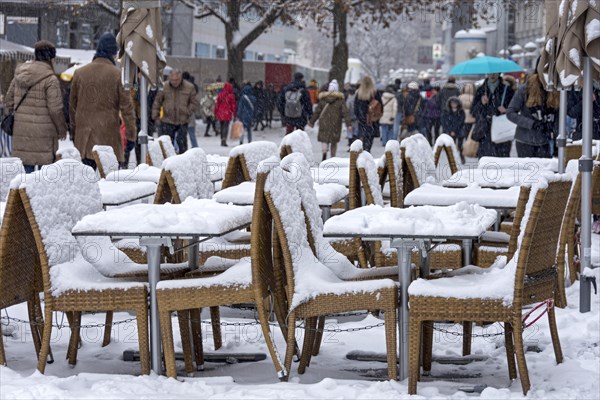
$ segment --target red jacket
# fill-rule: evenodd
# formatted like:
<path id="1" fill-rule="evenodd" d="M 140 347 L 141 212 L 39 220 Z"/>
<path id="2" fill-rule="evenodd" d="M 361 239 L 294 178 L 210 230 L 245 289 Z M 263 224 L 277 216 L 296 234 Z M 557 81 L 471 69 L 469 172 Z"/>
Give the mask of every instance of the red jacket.
<path id="1" fill-rule="evenodd" d="M 230 121 L 234 119 L 236 114 L 236 102 L 235 97 L 233 93 L 233 88 L 231 84 L 226 82 L 223 89 L 217 98 L 214 110 L 214 113 L 217 120 L 222 121 Z"/>

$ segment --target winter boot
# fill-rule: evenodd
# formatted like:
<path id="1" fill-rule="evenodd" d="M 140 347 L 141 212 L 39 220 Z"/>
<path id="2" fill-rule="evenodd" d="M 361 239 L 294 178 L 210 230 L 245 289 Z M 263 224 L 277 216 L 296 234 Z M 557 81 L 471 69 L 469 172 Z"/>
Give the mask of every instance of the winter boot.
<path id="1" fill-rule="evenodd" d="M 327 153 L 322 153 L 322 161 L 325 161 L 327 158 Z"/>

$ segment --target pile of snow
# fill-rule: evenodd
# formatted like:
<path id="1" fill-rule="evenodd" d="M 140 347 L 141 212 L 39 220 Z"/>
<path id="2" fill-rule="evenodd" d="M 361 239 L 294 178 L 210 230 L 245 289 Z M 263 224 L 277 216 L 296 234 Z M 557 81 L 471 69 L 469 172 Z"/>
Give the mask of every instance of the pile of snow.
<path id="1" fill-rule="evenodd" d="M 150 182 L 125 182 L 107 181 L 103 179 L 98 182 L 103 204 L 121 204 L 145 197 L 151 196 L 155 194 L 157 188 L 157 184 Z"/>
<path id="2" fill-rule="evenodd" d="M 497 157 L 482 157 L 478 163 L 478 168 L 481 169 L 487 168 L 493 170 L 509 169 L 510 170 L 529 170 L 536 173 L 538 170 L 558 171 L 558 159 L 532 158 L 523 158 L 513 157 L 509 158 Z"/>
<path id="3" fill-rule="evenodd" d="M 305 131 L 299 129 L 283 137 L 280 146 L 280 151 L 285 146 L 289 146 L 294 153 L 297 152 L 302 153 L 311 166 L 314 162 L 311 141 L 308 135 Z"/>
<path id="4" fill-rule="evenodd" d="M 311 174 L 313 178 L 314 182 L 322 184 L 330 184 L 328 183 L 339 184 L 348 187 L 349 185 L 349 180 L 350 172 L 349 168 L 341 167 L 335 164 L 331 164 L 321 167 L 315 168 L 311 168 Z"/>
<path id="5" fill-rule="evenodd" d="M 74 147 L 62 147 L 57 150 L 56 155 L 61 157 L 59 158 L 62 159 L 70 159 L 75 160 L 81 162 L 82 160 L 80 152 Z"/>
<path id="6" fill-rule="evenodd" d="M 10 183 L 16 176 L 20 175 L 25 174 L 25 171 L 22 162 L 19 158 L 13 157 L 8 158 L 0 158 L 0 201 L 2 202 L 6 200 L 8 194 Z"/>
<path id="7" fill-rule="evenodd" d="M 418 206 L 422 205 L 443 206 L 447 206 L 461 202 L 466 202 L 470 204 L 477 204 L 483 207 L 510 209 L 516 208 L 520 190 L 517 186 L 506 189 L 500 189 L 482 188 L 477 186 L 473 186 L 464 188 L 447 188 L 429 184 L 425 184 L 410 192 L 405 198 L 404 202 L 405 206 Z"/>
<path id="8" fill-rule="evenodd" d="M 165 159 L 162 166 L 163 170 L 171 172 L 180 200 L 183 201 L 189 197 L 200 199 L 207 199 L 211 198 L 214 192 L 214 187 L 210 180 L 206 156 L 203 150 L 199 148 L 193 148 L 180 155 L 175 155 Z"/>
<path id="9" fill-rule="evenodd" d="M 463 188 L 471 186 L 476 186 L 490 188 L 508 188 L 525 184 L 533 184 L 537 182 L 542 175 L 550 173 L 550 171 L 541 169 L 535 167 L 529 170 L 525 169 L 502 169 L 489 163 L 487 167 L 474 169 L 467 168 L 462 169 L 443 182 L 443 186 L 452 187 Z"/>
<path id="10" fill-rule="evenodd" d="M 214 194 L 213 198 L 216 202 L 227 204 L 248 205 L 252 205 L 254 201 L 255 192 L 256 186 L 256 182 L 244 182 L 240 184 L 219 191 Z"/>
<path id="11" fill-rule="evenodd" d="M 101 165 L 104 172 L 105 176 L 107 176 L 111 173 L 119 170 L 119 163 L 116 155 L 113 148 L 111 146 L 101 145 L 94 145 L 92 151 L 98 155 L 99 161 Z"/>
<path id="12" fill-rule="evenodd" d="M 377 170 L 377 166 L 371 154 L 363 151 L 359 155 L 357 159 L 357 168 L 364 170 L 367 178 L 367 182 L 373 197 L 374 204 L 378 205 L 383 206 L 384 202 L 380 184 L 379 183 L 379 178 Z"/>
<path id="13" fill-rule="evenodd" d="M 419 134 L 415 134 L 401 141 L 400 145 L 404 150 L 404 154 L 405 158 L 409 158 L 413 166 L 419 185 L 430 182 L 431 183 L 437 182 L 436 169 L 433 152 L 429 143 L 423 135 Z"/>
<path id="14" fill-rule="evenodd" d="M 256 141 L 251 143 L 240 145 L 235 147 L 231 150 L 229 155 L 231 159 L 243 155 L 246 162 L 246 166 L 250 175 L 251 180 L 255 181 L 257 174 L 257 167 L 262 161 L 274 156 L 278 156 L 278 148 L 275 143 L 264 141 Z"/>
<path id="15" fill-rule="evenodd" d="M 289 307 L 293 309 L 319 295 L 330 294 L 336 295 L 366 293 L 376 293 L 380 290 L 395 287 L 394 282 L 386 279 L 382 280 L 349 282 L 341 280 L 336 274 L 318 260 L 313 253 L 308 242 L 304 213 L 302 211 L 300 194 L 295 184 L 286 174 L 281 167 L 273 167 L 265 185 L 265 192 L 270 193 L 274 204 L 278 211 L 285 233 L 285 237 L 291 256 L 294 274 L 294 293 Z M 272 158 L 260 164 L 272 163 L 277 160 Z"/>
<path id="16" fill-rule="evenodd" d="M 329 168 L 333 167 L 342 168 L 349 168 L 350 164 L 350 162 L 349 158 L 335 157 L 333 157 L 323 161 L 319 164 L 320 169 L 321 168 Z"/>
<path id="17" fill-rule="evenodd" d="M 133 169 L 120 170 L 112 172 L 106 176 L 106 181 L 129 182 L 152 182 L 158 184 L 160 179 L 161 169 L 154 166 L 150 166 L 147 164 L 141 164 Z"/>

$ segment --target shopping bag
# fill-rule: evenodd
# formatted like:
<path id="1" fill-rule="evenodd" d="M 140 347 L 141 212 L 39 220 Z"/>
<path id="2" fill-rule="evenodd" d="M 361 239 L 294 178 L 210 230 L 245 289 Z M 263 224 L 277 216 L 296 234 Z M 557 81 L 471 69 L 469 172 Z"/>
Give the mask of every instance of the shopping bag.
<path id="1" fill-rule="evenodd" d="M 473 132 L 475 127 L 475 125 L 473 125 L 468 135 L 468 136 L 463 145 L 462 153 L 464 157 L 467 157 L 472 158 L 477 157 L 480 143 L 472 139 Z"/>
<path id="2" fill-rule="evenodd" d="M 493 116 L 492 121 L 491 130 L 491 134 L 492 142 L 497 143 L 503 143 L 508 142 L 514 140 L 516 130 L 516 126 L 513 122 L 509 121 L 506 115 L 501 115 L 499 116 Z"/>
<path id="3" fill-rule="evenodd" d="M 236 121 L 231 124 L 230 128 L 229 137 L 230 140 L 238 140 L 242 137 L 243 131 L 243 125 L 241 121 Z"/>

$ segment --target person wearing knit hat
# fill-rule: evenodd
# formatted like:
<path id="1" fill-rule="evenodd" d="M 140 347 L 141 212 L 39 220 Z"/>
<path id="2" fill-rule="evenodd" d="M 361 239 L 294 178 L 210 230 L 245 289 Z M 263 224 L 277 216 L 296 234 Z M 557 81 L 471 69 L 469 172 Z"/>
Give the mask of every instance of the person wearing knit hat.
<path id="1" fill-rule="evenodd" d="M 118 48 L 114 34 L 106 33 L 100 37 L 93 61 L 77 70 L 74 75 L 71 88 L 69 113 L 71 126 L 71 132 L 75 146 L 81 154 L 84 164 L 96 168 L 92 149 L 96 145 L 104 145 L 112 147 L 119 163 L 125 163 L 125 154 L 122 137 L 120 132 L 121 122 L 124 122 L 128 149 L 134 148 L 137 137 L 136 119 L 131 96 L 122 86 L 120 70 L 115 66 L 115 58 Z M 105 167 L 117 169 L 119 165 L 114 165 Z"/>
<path id="2" fill-rule="evenodd" d="M 313 106 L 304 81 L 304 75 L 300 72 L 294 73 L 294 80 L 282 90 L 277 100 L 277 107 L 282 119 L 282 124 L 286 129 L 286 134 L 292 133 L 295 129 L 304 129 L 313 112 Z"/>
<path id="3" fill-rule="evenodd" d="M 420 93 L 418 83 L 414 81 L 408 84 L 408 94 L 404 102 L 404 116 L 402 124 L 408 133 L 418 130 L 421 125 L 421 112 L 423 104 L 423 100 Z"/>
<path id="4" fill-rule="evenodd" d="M 10 112 L 14 112 L 14 122 L 12 132 L 12 156 L 20 158 L 27 173 L 33 172 L 36 167 L 53 163 L 58 146 L 58 140 L 66 137 L 67 127 L 63 110 L 63 101 L 61 87 L 54 70 L 52 61 L 56 55 L 56 50 L 53 44 L 47 41 L 40 41 L 34 44 L 34 61 L 25 62 L 17 67 L 5 97 L 6 108 Z"/>
<path id="5" fill-rule="evenodd" d="M 411 90 L 419 90 L 419 84 L 417 82 L 413 81 L 408 84 L 408 89 Z"/>
<path id="6" fill-rule="evenodd" d="M 328 90 L 320 93 L 318 105 L 309 122 L 309 126 L 313 127 L 317 120 L 319 121 L 319 129 L 317 139 L 322 145 L 323 162 L 327 159 L 327 154 L 329 150 L 332 158 L 336 156 L 338 142 L 340 141 L 342 129 L 342 123 L 345 122 L 348 130 L 352 133 L 352 127 L 350 114 L 343 94 L 339 90 L 338 82 L 334 79 L 328 84 Z"/>

